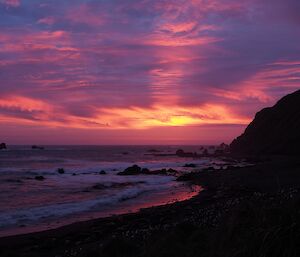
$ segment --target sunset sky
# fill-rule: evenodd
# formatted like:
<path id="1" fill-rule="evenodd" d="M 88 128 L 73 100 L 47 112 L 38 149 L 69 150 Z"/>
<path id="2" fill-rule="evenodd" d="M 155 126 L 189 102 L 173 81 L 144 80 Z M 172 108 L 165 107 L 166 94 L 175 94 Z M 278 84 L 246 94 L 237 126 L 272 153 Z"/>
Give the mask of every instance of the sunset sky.
<path id="1" fill-rule="evenodd" d="M 281 97 L 300 88 L 300 0 L 294 0 L 42 0 L 0 0 L 0 140 L 9 144 L 208 144 L 229 142 L 243 131 L 259 109 L 272 105 Z"/>

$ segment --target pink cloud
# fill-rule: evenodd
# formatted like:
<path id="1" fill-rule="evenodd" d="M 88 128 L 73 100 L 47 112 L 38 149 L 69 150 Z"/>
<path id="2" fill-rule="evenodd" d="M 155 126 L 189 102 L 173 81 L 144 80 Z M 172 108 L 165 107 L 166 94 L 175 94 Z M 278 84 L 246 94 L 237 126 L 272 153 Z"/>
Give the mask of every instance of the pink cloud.
<path id="1" fill-rule="evenodd" d="M 10 110 L 11 113 L 17 112 L 19 116 L 1 114 L 0 120 L 11 123 L 22 124 L 25 120 L 27 124 L 34 124 L 38 126 L 79 128 L 84 129 L 92 128 L 97 129 L 101 128 L 116 129 L 145 129 L 159 127 L 174 127 L 195 126 L 209 124 L 238 124 L 243 125 L 249 122 L 248 118 L 237 115 L 231 111 L 228 107 L 211 103 L 200 106 L 161 105 L 157 104 L 148 108 L 135 106 L 120 108 L 111 107 L 109 108 L 95 108 L 94 116 L 86 117 L 74 116 L 66 111 L 63 105 L 58 104 L 54 105 L 48 102 L 18 95 L 10 95 L 0 98 L 0 109 L 5 110 Z M 72 98 L 68 99 L 70 102 Z"/>
<path id="2" fill-rule="evenodd" d="M 269 64 L 265 69 L 261 70 L 243 82 L 233 86 L 233 88 L 237 88 L 240 90 L 233 92 L 226 92 L 219 94 L 232 99 L 237 99 L 242 101 L 248 98 L 258 99 L 257 100 L 263 103 L 270 103 L 276 100 L 275 96 L 270 95 L 269 91 L 271 87 L 272 88 L 280 87 L 287 90 L 296 90 L 300 87 L 297 81 L 300 81 L 300 61 L 280 61 L 273 63 Z"/>
<path id="3" fill-rule="evenodd" d="M 286 22 L 289 12 L 280 7 L 296 1 L 273 0 L 281 5 L 271 5 L 271 0 L 252 1 L 220 0 L 95 1 L 67 1 L 60 5 L 55 5 L 53 1 L 22 1 L 22 8 L 15 10 L 11 7 L 20 7 L 21 1 L 0 1 L 8 8 L 1 8 L 6 21 L 1 25 L 0 36 L 1 71 L 0 100 L 1 133 L 5 123 L 36 127 L 81 130 L 100 130 L 107 136 L 109 131 L 119 130 L 120 135 L 130 135 L 130 140 L 134 140 L 135 133 L 151 136 L 150 131 L 156 131 L 159 142 L 159 130 L 173 130 L 173 140 L 177 136 L 183 140 L 191 127 L 204 127 L 210 125 L 217 129 L 221 124 L 243 126 L 256 111 L 263 107 L 270 105 L 281 96 L 299 88 L 299 37 L 290 21 Z M 280 19 L 268 15 L 275 7 Z M 198 138 L 199 134 L 195 128 L 193 138 Z M 202 128 L 208 138 L 210 132 Z M 5 93 L 11 96 L 5 98 Z M 221 136 L 223 130 L 218 130 Z"/>
<path id="4" fill-rule="evenodd" d="M 55 22 L 55 18 L 53 17 L 44 17 L 46 18 L 39 19 L 37 23 L 40 24 L 53 25 Z"/>
<path id="5" fill-rule="evenodd" d="M 19 7 L 21 4 L 21 0 L 1 0 L 0 3 L 2 3 L 8 6 L 9 7 Z"/>
<path id="6" fill-rule="evenodd" d="M 94 11 L 91 7 L 86 4 L 81 4 L 83 5 L 75 6 L 73 7 L 68 10 L 66 14 L 66 19 L 74 24 L 85 24 L 91 26 L 98 26 L 103 25 L 104 21 L 104 19 L 103 14 Z"/>
<path id="7" fill-rule="evenodd" d="M 21 33 L 13 34 L 9 33 L 5 34 L 0 32 L 0 38 L 2 41 L 2 47 L 0 48 L 0 52 L 18 52 L 29 55 L 32 51 L 39 50 L 43 50 L 50 49 L 60 51 L 76 51 L 76 49 L 71 46 L 70 36 L 68 32 L 59 30 L 55 31 L 39 31 L 41 32 L 24 31 Z"/>

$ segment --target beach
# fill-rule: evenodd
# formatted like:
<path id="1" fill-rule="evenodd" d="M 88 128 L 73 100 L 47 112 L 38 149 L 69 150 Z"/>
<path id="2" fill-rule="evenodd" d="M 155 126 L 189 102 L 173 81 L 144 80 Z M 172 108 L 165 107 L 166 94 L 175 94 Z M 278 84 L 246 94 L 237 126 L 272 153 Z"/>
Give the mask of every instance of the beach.
<path id="1" fill-rule="evenodd" d="M 150 256 L 154 253 L 158 256 L 190 256 L 194 253 L 201 252 L 202 256 L 219 256 L 220 251 L 224 251 L 222 256 L 230 256 L 235 248 L 229 244 L 236 244 L 236 238 L 239 234 L 241 243 L 246 243 L 250 246 L 255 243 L 262 246 L 262 251 L 266 250 L 263 244 L 267 242 L 259 241 L 261 237 L 265 235 L 275 228 L 280 228 L 282 222 L 288 222 L 281 229 L 289 229 L 293 224 L 293 219 L 282 219 L 286 212 L 292 217 L 299 209 L 299 188 L 300 179 L 298 175 L 300 164 L 297 158 L 277 156 L 252 160 L 256 164 L 250 167 L 238 168 L 231 167 L 226 170 L 205 171 L 193 173 L 191 176 L 183 178 L 189 183 L 199 185 L 205 189 L 196 196 L 188 200 L 156 207 L 143 209 L 140 212 L 81 222 L 48 231 L 5 238 L 0 238 L 1 256 L 141 256 Z M 292 236 L 298 235 L 299 226 L 296 222 L 290 232 Z M 260 234 L 256 234 L 257 238 L 250 242 L 248 237 L 257 233 L 256 229 L 260 229 Z M 272 215 L 272 219 L 263 220 L 262 216 L 266 217 Z M 229 233 L 233 241 L 228 242 Z M 287 243 L 296 243 L 296 239 L 293 240 Z M 296 251 L 297 246 L 289 248 Z M 283 241 L 291 239 L 282 238 Z M 248 222 L 253 222 L 250 227 Z M 255 223 L 259 221 L 259 225 Z"/>
<path id="2" fill-rule="evenodd" d="M 0 257 L 300 257 L 300 0 L 89 0 L 0 0 Z"/>
<path id="3" fill-rule="evenodd" d="M 210 156 L 200 158 L 199 154 L 204 151 L 204 147 L 194 146 L 45 146 L 41 147 L 21 146 L 10 146 L 10 149 L 0 151 L 0 237 L 35 232 L 57 228 L 72 223 L 120 214 L 136 212 L 140 209 L 155 206 L 186 200 L 196 195 L 202 190 L 200 186 L 177 180 L 179 176 L 210 167 L 225 168 L 229 165 L 246 165 L 241 162 L 233 163 L 229 160 L 222 160 L 222 157 Z M 123 172 L 133 167 L 141 168 L 136 172 L 133 168 L 133 173 Z M 178 156 L 175 152 L 180 148 L 184 153 Z M 209 146 L 206 151 L 214 152 L 214 147 Z M 198 156 L 193 155 L 198 152 Z"/>

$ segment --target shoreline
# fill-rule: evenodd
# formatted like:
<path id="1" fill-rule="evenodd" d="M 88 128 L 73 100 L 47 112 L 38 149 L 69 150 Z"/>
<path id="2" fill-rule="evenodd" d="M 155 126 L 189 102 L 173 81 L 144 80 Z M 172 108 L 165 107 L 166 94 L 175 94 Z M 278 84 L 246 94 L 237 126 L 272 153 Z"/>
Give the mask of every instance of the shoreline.
<path id="1" fill-rule="evenodd" d="M 64 244 L 56 249 L 60 252 L 65 250 L 66 246 L 71 246 L 75 241 L 75 248 L 79 250 L 81 244 L 94 237 L 100 237 L 102 241 L 106 242 L 108 237 L 111 239 L 117 237 L 128 236 L 146 240 L 144 227 L 152 227 L 152 232 L 159 231 L 161 219 L 163 219 L 183 208 L 187 211 L 190 211 L 190 205 L 197 205 L 201 204 L 202 206 L 209 205 L 214 194 L 215 193 L 204 189 L 195 196 L 187 200 L 173 203 L 141 209 L 138 212 L 115 215 L 108 217 L 100 218 L 84 221 L 74 223 L 53 229 L 37 232 L 4 237 L 0 237 L 0 256 L 6 252 L 16 254 L 16 256 L 27 256 L 21 254 L 25 248 L 28 252 L 28 256 L 34 256 L 36 255 L 31 255 L 32 252 L 37 252 L 37 256 L 42 253 L 43 256 L 55 256 L 44 252 L 49 247 L 53 248 L 53 244 L 57 245 L 58 241 Z M 128 235 L 127 227 L 133 226 L 130 231 L 132 235 Z M 175 217 L 173 226 L 176 226 L 176 219 Z M 179 216 L 183 216 L 181 212 Z M 151 224 L 147 224 L 149 220 Z M 3 253 L 1 251 L 4 249 Z"/>
<path id="2" fill-rule="evenodd" d="M 227 214 L 245 202 L 253 200 L 271 202 L 268 198 L 284 197 L 292 193 L 298 196 L 298 190 L 300 183 L 299 172 L 300 162 L 295 158 L 275 158 L 269 161 L 255 164 L 255 166 L 222 171 L 194 173 L 189 179 L 191 183 L 202 186 L 204 190 L 194 197 L 188 200 L 171 204 L 142 209 L 138 212 L 80 222 L 46 231 L 0 238 L 0 255 L 6 256 L 72 256 L 67 254 L 72 250 L 74 256 L 84 256 L 88 252 L 92 251 L 100 252 L 116 238 L 124 240 L 134 241 L 135 247 L 139 249 L 145 247 L 145 242 L 154 240 L 152 235 L 168 233 L 182 224 L 188 223 L 211 233 L 222 224 Z"/>
<path id="3" fill-rule="evenodd" d="M 25 226 L 4 228 L 0 233 L 0 239 L 10 237 L 46 232 L 52 230 L 57 230 L 61 228 L 74 225 L 78 223 L 82 223 L 102 219 L 107 219 L 118 216 L 130 214 L 135 214 L 144 209 L 159 207 L 185 201 L 199 194 L 203 190 L 200 186 L 192 184 L 188 182 L 176 182 L 179 184 L 172 190 L 168 189 L 158 193 L 156 192 L 144 192 L 140 199 L 135 197 L 124 201 L 120 201 L 118 205 L 109 207 L 104 210 L 91 212 L 84 212 L 68 217 L 62 217 L 61 219 L 49 220 L 43 222 Z"/>

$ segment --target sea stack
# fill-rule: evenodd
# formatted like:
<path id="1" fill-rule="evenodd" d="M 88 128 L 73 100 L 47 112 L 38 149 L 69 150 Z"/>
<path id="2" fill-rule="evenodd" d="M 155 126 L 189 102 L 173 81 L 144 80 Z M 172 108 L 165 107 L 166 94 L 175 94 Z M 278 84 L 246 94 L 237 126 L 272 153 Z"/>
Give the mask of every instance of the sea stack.
<path id="1" fill-rule="evenodd" d="M 1 143 L 0 146 L 0 150 L 5 149 L 7 149 L 7 147 L 5 143 Z"/>
<path id="2" fill-rule="evenodd" d="M 31 149 L 32 148 L 34 150 L 44 150 L 44 147 L 39 146 L 35 145 L 32 145 Z"/>
<path id="3" fill-rule="evenodd" d="M 291 155 L 296 155 L 300 154 L 300 90 L 295 92 L 284 97 L 280 100 L 272 107 L 266 108 L 257 113 L 254 120 L 249 124 L 244 133 L 233 141 L 230 146 L 231 152 L 239 154 L 268 154 Z"/>

